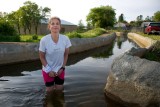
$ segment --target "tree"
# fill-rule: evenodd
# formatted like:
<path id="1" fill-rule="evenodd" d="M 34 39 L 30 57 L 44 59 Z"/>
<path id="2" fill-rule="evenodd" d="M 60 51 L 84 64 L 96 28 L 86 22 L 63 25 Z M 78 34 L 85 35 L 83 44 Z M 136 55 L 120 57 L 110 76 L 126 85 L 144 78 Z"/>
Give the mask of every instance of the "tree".
<path id="1" fill-rule="evenodd" d="M 150 22 L 152 21 L 152 17 L 147 16 L 145 19 L 145 21 Z"/>
<path id="2" fill-rule="evenodd" d="M 136 24 L 135 26 L 141 26 L 141 24 L 143 21 L 143 15 L 139 15 L 138 17 L 137 15 L 136 21 L 135 25 Z"/>
<path id="3" fill-rule="evenodd" d="M 115 9 L 114 9 L 110 6 L 99 6 L 101 7 L 92 8 L 87 16 L 87 20 L 86 18 L 87 23 L 91 24 L 93 27 L 97 27 L 106 28 L 110 26 L 113 26 L 115 22 L 116 18 L 115 19 L 116 12 L 115 14 Z"/>
<path id="4" fill-rule="evenodd" d="M 27 28 L 29 32 L 31 35 L 31 30 L 34 25 L 35 33 L 36 35 L 37 33 L 38 25 L 39 25 L 41 20 L 45 18 L 47 15 L 47 13 L 50 13 L 51 9 L 47 7 L 43 8 L 42 7 L 38 8 L 40 7 L 36 4 L 30 1 L 26 1 L 24 4 L 24 6 L 20 7 L 18 11 L 20 11 L 20 12 L 22 19 L 21 21 L 24 29 L 24 31 L 25 33 Z"/>
<path id="5" fill-rule="evenodd" d="M 124 22 L 124 14 L 121 14 L 119 17 L 118 22 Z"/>
<path id="6" fill-rule="evenodd" d="M 35 32 L 37 35 L 37 30 L 41 20 L 46 20 L 46 17 L 48 17 L 48 14 L 46 13 L 50 13 L 51 9 L 47 7 L 43 8 L 41 7 L 37 10 L 37 14 L 35 14 L 33 22 L 35 28 Z"/>
<path id="7" fill-rule="evenodd" d="M 130 21 L 129 25 L 130 23 L 130 26 L 135 27 L 136 26 L 136 22 L 134 21 Z"/>
<path id="8" fill-rule="evenodd" d="M 21 25 L 20 24 L 21 16 L 19 12 L 20 11 L 13 11 L 7 15 L 7 20 L 11 22 L 11 23 L 17 27 L 18 31 L 19 35 L 20 33 L 20 29 Z"/>
<path id="9" fill-rule="evenodd" d="M 139 15 L 139 17 L 138 15 L 136 20 L 139 21 L 143 21 L 143 15 Z"/>
<path id="10" fill-rule="evenodd" d="M 8 13 L 4 12 L 0 12 L 0 36 L 17 36 L 17 33 L 15 27 L 14 29 L 14 25 L 8 18 Z"/>
<path id="11" fill-rule="evenodd" d="M 160 11 L 156 11 L 158 12 L 154 13 L 153 20 L 157 22 L 160 22 Z"/>
<path id="12" fill-rule="evenodd" d="M 17 34 L 16 30 L 15 30 L 13 25 L 12 25 L 8 22 L 4 20 L 0 19 L 0 36 L 17 36 Z"/>
<path id="13" fill-rule="evenodd" d="M 77 31 L 79 32 L 83 32 L 85 27 L 81 19 L 78 24 Z"/>

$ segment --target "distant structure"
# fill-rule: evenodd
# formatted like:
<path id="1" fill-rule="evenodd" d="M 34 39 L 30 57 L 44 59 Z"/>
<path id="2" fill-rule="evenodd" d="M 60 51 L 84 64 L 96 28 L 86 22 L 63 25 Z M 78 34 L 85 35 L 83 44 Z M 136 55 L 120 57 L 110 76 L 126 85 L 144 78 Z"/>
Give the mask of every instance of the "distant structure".
<path id="1" fill-rule="evenodd" d="M 74 24 L 70 22 L 63 20 L 61 20 L 61 26 L 62 24 L 61 29 L 61 33 L 67 32 L 71 32 L 77 29 L 77 25 Z M 44 35 L 50 33 L 50 31 L 48 29 L 48 21 L 50 20 L 47 19 L 45 20 L 41 20 L 41 22 L 38 27 L 37 32 L 38 35 Z M 35 30 L 33 25 L 32 27 L 31 34 L 35 34 Z M 25 33 L 22 27 L 20 30 L 20 34 L 25 34 Z M 29 34 L 28 30 L 27 29 L 26 34 Z"/>
<path id="2" fill-rule="evenodd" d="M 114 27 L 117 28 L 121 28 L 125 30 L 126 30 L 126 24 L 119 22 L 115 24 Z"/>
<path id="3" fill-rule="evenodd" d="M 145 31 L 145 29 L 150 22 L 144 22 L 142 23 L 141 24 L 141 28 L 144 33 Z"/>

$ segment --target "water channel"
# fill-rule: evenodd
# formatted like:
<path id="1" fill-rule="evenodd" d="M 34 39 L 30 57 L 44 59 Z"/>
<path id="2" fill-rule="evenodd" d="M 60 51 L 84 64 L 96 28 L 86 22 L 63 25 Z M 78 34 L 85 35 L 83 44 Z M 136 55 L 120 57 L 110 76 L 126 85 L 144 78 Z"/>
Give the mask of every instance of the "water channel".
<path id="1" fill-rule="evenodd" d="M 127 39 L 127 35 L 122 35 L 124 36 L 117 37 L 114 43 L 109 45 L 94 49 L 81 53 L 69 55 L 69 59 L 66 68 L 66 73 L 64 87 L 64 92 L 58 94 L 52 93 L 54 94 L 50 99 L 53 104 L 63 103 L 65 107 L 120 107 L 120 105 L 110 100 L 106 97 L 104 93 L 104 89 L 106 82 L 108 74 L 110 71 L 110 69 L 113 59 L 133 47 L 137 47 L 134 43 Z M 14 64 L 0 67 L 0 107 L 43 107 L 44 100 L 45 94 L 45 88 L 42 77 L 41 72 L 41 65 L 40 61 L 34 61 L 18 64 Z M 59 104 L 58 106 L 50 106 L 53 107 L 64 107 Z"/>

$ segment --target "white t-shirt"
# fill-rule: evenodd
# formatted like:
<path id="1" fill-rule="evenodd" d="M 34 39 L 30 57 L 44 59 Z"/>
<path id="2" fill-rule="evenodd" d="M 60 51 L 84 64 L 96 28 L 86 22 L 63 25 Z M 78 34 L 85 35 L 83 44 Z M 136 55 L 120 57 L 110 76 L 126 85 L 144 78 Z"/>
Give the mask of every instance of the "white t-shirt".
<path id="1" fill-rule="evenodd" d="M 51 34 L 49 34 L 41 38 L 39 47 L 39 51 L 41 51 L 45 53 L 45 57 L 48 64 L 54 72 L 58 72 L 58 70 L 62 67 L 64 59 L 64 55 L 65 49 L 70 47 L 71 45 L 71 43 L 68 37 L 64 35 L 60 34 L 59 33 L 59 38 L 57 43 L 55 43 L 52 39 Z M 43 68 L 41 69 L 44 69 L 44 65 Z"/>

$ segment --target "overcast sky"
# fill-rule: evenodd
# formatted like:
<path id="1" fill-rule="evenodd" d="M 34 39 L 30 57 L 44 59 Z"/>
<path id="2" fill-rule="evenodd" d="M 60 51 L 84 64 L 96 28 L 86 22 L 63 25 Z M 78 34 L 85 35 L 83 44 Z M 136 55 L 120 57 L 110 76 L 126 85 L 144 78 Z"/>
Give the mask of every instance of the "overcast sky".
<path id="1" fill-rule="evenodd" d="M 44 7 L 48 7 L 51 8 L 51 16 L 57 16 L 64 20 L 68 21 L 74 24 L 78 24 L 78 23 L 81 19 L 84 24 L 86 23 L 86 17 L 89 13 L 91 8 L 109 5 L 110 7 L 111 5 L 113 9 L 115 9 L 116 14 L 116 18 L 118 18 L 123 12 L 125 20 L 129 22 L 135 20 L 136 20 L 137 16 L 142 15 L 143 15 L 143 18 L 146 18 L 148 16 L 153 16 L 155 12 L 160 11 L 160 0 L 29 0 L 33 2 L 34 2 L 40 6 Z M 15 11 L 19 9 L 19 7 L 23 6 L 23 3 L 28 0 L 0 0 L 0 11 L 4 12 L 8 12 Z"/>

